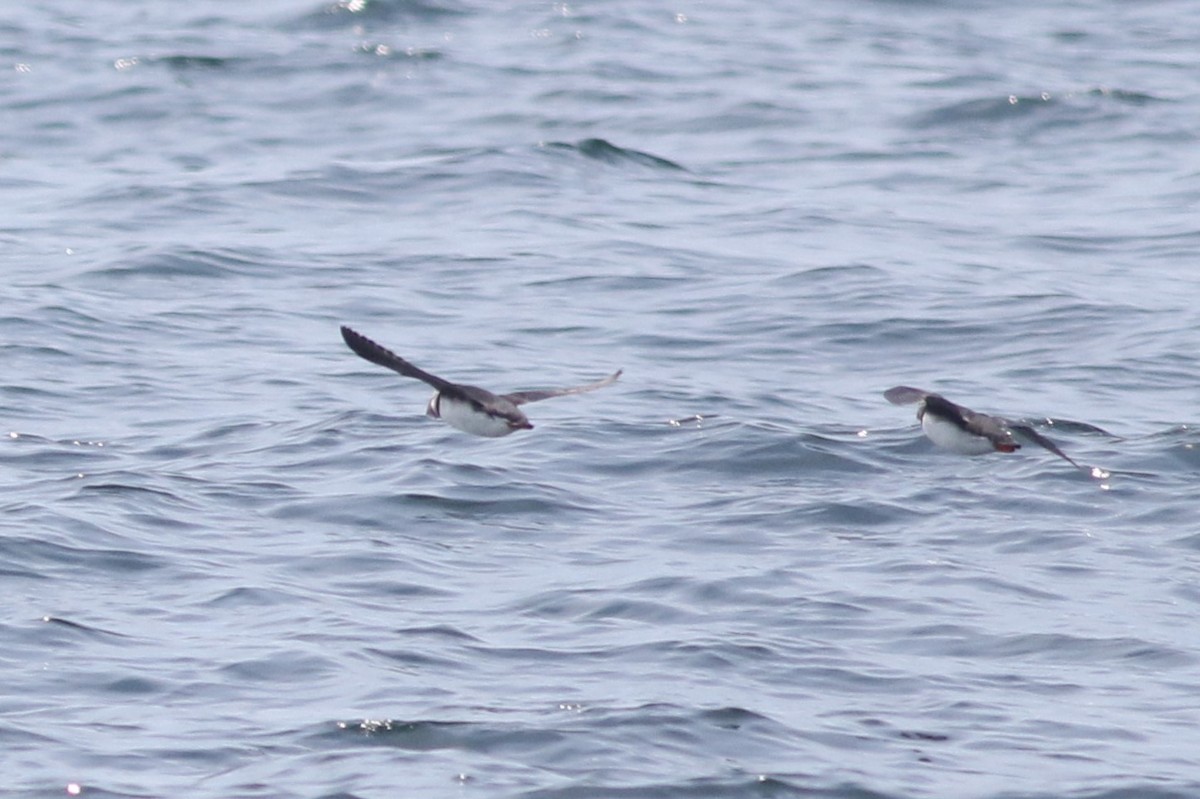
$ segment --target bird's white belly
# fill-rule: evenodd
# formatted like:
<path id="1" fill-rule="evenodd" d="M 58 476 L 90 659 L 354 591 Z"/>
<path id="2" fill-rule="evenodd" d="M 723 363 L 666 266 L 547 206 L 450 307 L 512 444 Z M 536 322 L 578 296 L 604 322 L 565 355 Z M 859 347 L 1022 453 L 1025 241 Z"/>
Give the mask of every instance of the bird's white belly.
<path id="1" fill-rule="evenodd" d="M 449 398 L 443 395 L 438 402 L 438 411 L 441 419 L 450 425 L 462 431 L 475 435 L 487 437 L 500 437 L 508 435 L 515 431 L 505 419 L 488 415 L 480 411 L 469 403 Z"/>
<path id="2" fill-rule="evenodd" d="M 936 445 L 960 454 L 969 455 L 980 455 L 995 451 L 995 447 L 989 439 L 969 433 L 953 423 L 927 412 L 922 419 L 922 428 L 927 437 Z"/>

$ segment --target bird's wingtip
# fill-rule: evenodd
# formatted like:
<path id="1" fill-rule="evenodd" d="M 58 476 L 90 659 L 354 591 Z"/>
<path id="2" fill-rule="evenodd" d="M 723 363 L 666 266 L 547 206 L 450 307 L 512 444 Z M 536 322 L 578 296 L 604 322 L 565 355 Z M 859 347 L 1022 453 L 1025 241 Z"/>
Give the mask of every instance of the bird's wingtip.
<path id="1" fill-rule="evenodd" d="M 883 392 L 883 396 L 890 402 L 898 405 L 915 403 L 924 399 L 930 393 L 921 389 L 903 385 L 895 386 Z"/>

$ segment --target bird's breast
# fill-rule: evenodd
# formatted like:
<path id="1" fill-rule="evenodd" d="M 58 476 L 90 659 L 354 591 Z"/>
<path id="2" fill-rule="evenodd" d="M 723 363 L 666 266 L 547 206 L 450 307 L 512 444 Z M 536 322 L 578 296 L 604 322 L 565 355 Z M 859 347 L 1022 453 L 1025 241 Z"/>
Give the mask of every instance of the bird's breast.
<path id="1" fill-rule="evenodd" d="M 475 405 L 469 402 L 439 394 L 430 403 L 429 415 L 435 415 L 455 428 L 471 434 L 487 437 L 502 437 L 517 430 L 531 427 L 528 422 L 514 426 L 505 416 L 493 415 L 481 410 Z"/>
<path id="2" fill-rule="evenodd" d="M 980 455 L 995 451 L 995 447 L 992 441 L 986 437 L 972 434 L 950 420 L 930 412 L 922 414 L 921 422 L 924 433 L 935 445 L 960 454 L 971 455 Z"/>

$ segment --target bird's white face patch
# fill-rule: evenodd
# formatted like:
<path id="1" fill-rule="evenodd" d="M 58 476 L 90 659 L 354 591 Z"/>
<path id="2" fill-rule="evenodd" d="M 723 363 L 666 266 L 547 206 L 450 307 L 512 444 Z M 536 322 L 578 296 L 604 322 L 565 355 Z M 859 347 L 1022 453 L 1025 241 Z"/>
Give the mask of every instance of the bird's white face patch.
<path id="1" fill-rule="evenodd" d="M 980 455 L 995 451 L 994 445 L 988 438 L 971 434 L 949 421 L 930 413 L 923 413 L 921 421 L 922 429 L 926 435 L 935 445 L 960 454 L 971 455 Z"/>

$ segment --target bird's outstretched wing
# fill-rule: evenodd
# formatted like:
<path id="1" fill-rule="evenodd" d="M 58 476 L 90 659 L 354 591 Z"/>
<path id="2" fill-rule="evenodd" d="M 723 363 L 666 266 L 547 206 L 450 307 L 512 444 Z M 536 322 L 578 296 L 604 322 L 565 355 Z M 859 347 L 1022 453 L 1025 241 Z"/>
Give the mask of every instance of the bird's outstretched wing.
<path id="1" fill-rule="evenodd" d="M 578 394 L 592 391 L 606 386 L 616 381 L 622 375 L 623 369 L 595 382 L 575 387 L 555 389 L 535 390 L 515 392 L 501 396 L 516 405 L 533 402 L 566 395 Z"/>
<path id="2" fill-rule="evenodd" d="M 1015 424 L 1010 422 L 1006 424 L 1010 430 L 1026 438 L 1067 461 L 1077 468 L 1084 468 L 1068 456 L 1055 444 L 1049 439 L 1039 433 L 1029 425 L 1021 424 Z"/>
<path id="3" fill-rule="evenodd" d="M 897 386 L 884 391 L 884 397 L 893 404 L 899 405 L 916 403 L 921 401 L 931 394 L 931 392 L 908 386 Z"/>
<path id="4" fill-rule="evenodd" d="M 348 327 L 343 325 L 340 330 L 344 340 L 351 350 L 366 360 L 393 370 L 402 375 L 423 381 L 440 391 L 453 390 L 458 386 L 453 383 L 424 371 L 415 366 L 388 349 Z"/>

